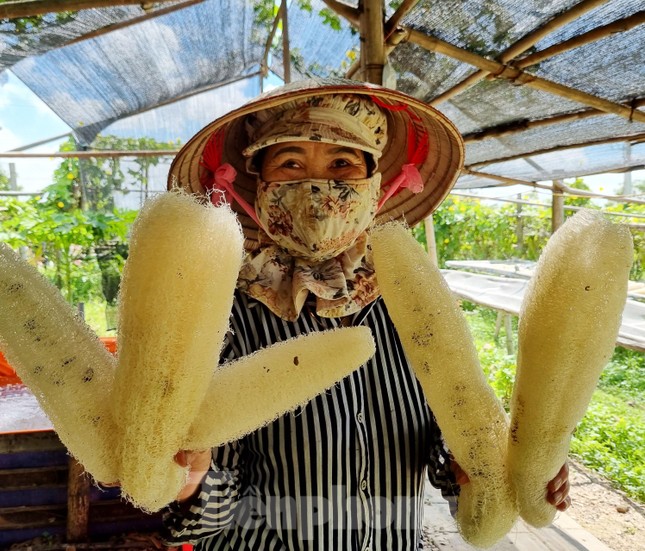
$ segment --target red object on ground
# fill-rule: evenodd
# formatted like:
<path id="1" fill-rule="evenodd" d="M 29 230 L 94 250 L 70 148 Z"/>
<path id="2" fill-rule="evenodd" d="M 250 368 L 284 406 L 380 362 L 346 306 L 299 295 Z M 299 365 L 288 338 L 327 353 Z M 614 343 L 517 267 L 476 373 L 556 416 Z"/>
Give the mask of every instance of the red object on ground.
<path id="1" fill-rule="evenodd" d="M 13 384 L 21 384 L 21 381 L 15 371 L 7 361 L 1 351 L 0 354 L 0 386 L 3 386 Z M 117 347 L 116 341 L 116 337 L 101 337 L 100 339 L 108 351 L 115 355 Z"/>

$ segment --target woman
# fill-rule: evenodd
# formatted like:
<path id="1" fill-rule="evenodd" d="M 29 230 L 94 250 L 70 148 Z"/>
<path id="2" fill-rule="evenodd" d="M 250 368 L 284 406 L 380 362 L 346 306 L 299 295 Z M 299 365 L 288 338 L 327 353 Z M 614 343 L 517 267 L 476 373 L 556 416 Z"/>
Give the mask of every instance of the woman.
<path id="1" fill-rule="evenodd" d="M 458 494 L 458 483 L 467 483 L 467 477 L 450 459 L 437 425 L 409 365 L 380 295 L 371 257 L 367 228 L 375 221 L 404 218 L 411 226 L 432 212 L 449 192 L 463 163 L 463 146 L 457 130 L 444 116 L 423 103 L 395 91 L 349 81 L 303 81 L 272 92 L 205 127 L 180 151 L 171 168 L 169 183 L 209 196 L 215 204 L 226 200 L 239 215 L 249 251 L 241 269 L 222 361 L 241 356 L 290 337 L 340 326 L 368 325 L 376 338 L 377 352 L 367 364 L 306 406 L 243 439 L 205 453 L 180 452 L 175 460 L 191 467 L 190 481 L 165 515 L 168 542 L 199 541 L 197 548 L 213 550 L 264 549 L 416 549 L 420 547 L 425 476 L 448 498 Z M 568 506 L 567 472 L 565 467 L 550 486 L 549 500 L 561 510 Z"/>

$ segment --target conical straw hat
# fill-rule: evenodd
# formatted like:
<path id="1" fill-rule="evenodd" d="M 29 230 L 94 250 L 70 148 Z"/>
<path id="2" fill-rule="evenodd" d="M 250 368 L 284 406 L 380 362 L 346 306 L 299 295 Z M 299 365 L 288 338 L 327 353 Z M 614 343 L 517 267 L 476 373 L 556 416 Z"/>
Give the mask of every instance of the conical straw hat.
<path id="1" fill-rule="evenodd" d="M 220 164 L 229 163 L 236 169 L 235 189 L 250 205 L 254 205 L 256 194 L 256 175 L 248 172 L 242 151 L 249 145 L 245 124 L 245 117 L 257 111 L 279 106 L 284 103 L 308 97 L 336 93 L 366 95 L 376 102 L 386 114 L 388 127 L 388 139 L 378 163 L 378 171 L 382 173 L 382 183 L 386 183 L 400 174 L 402 166 L 408 162 L 408 141 L 410 137 L 427 134 L 429 145 L 425 159 L 416 165 L 424 183 L 423 191 L 415 194 L 407 189 L 401 189 L 384 204 L 377 217 L 377 222 L 403 219 L 411 226 L 424 219 L 440 204 L 450 191 L 463 165 L 464 149 L 462 138 L 452 122 L 440 112 L 419 100 L 397 91 L 361 82 L 342 79 L 313 79 L 296 82 L 268 92 L 211 123 L 197 133 L 179 152 L 173 161 L 169 173 L 168 188 L 180 187 L 197 194 L 206 195 L 206 190 L 202 182 L 209 171 L 201 162 L 204 149 L 211 138 L 217 133 L 223 136 Z M 257 242 L 257 225 L 238 204 L 234 203 L 232 207 L 237 213 L 246 238 L 245 246 L 251 250 Z"/>

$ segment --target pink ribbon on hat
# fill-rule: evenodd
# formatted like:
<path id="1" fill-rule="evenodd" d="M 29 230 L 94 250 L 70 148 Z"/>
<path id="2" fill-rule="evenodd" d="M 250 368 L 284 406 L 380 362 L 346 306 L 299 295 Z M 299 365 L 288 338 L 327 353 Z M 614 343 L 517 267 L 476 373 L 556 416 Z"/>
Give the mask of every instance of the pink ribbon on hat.
<path id="1" fill-rule="evenodd" d="M 204 148 L 200 164 L 206 168 L 210 173 L 205 175 L 202 182 L 212 203 L 217 206 L 222 200 L 231 206 L 234 200 L 259 227 L 260 225 L 255 211 L 247 201 L 239 195 L 235 189 L 234 184 L 237 174 L 237 172 L 231 164 L 227 163 L 221 164 L 222 151 L 224 143 L 224 129 L 222 128 L 212 136 Z"/>
<path id="2" fill-rule="evenodd" d="M 412 193 L 416 194 L 423 191 L 424 185 L 423 180 L 416 166 L 408 163 L 403 165 L 398 176 L 397 176 L 388 182 L 389 187 L 382 197 L 379 200 L 377 208 L 378 213 L 387 200 L 388 200 L 396 193 L 402 189 L 409 189 Z"/>
<path id="3" fill-rule="evenodd" d="M 421 122 L 420 117 L 410 109 L 408 105 L 402 104 L 388 104 L 376 96 L 369 96 L 380 107 L 394 111 L 404 111 L 409 115 L 411 120 L 407 122 L 408 140 L 407 163 L 403 165 L 399 174 L 384 184 L 381 188 L 388 188 L 380 199 L 377 208 L 377 213 L 390 198 L 403 189 L 409 189 L 414 195 L 424 190 L 424 182 L 416 165 L 423 163 L 428 154 L 429 146 L 429 135 L 423 126 L 415 126 L 414 122 Z"/>

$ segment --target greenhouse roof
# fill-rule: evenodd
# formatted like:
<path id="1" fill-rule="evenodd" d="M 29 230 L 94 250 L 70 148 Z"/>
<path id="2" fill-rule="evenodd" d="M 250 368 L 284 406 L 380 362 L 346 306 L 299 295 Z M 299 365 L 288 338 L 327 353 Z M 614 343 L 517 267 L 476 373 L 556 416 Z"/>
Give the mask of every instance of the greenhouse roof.
<path id="1" fill-rule="evenodd" d="M 516 181 L 537 181 L 645 167 L 645 14 L 640 0 L 425 0 L 403 3 L 408 12 L 396 11 L 397 25 L 386 25 L 390 53 L 385 82 L 438 107 L 456 123 L 466 140 L 466 169 L 456 185 L 461 188 L 511 184 Z M 267 67 L 281 77 L 283 72 L 280 41 L 267 48 L 275 22 L 253 7 L 273 3 L 242 0 L 187 0 L 139 5 L 125 5 L 46 14 L 35 24 L 17 26 L 17 19 L 2 19 L 5 4 L 0 4 L 0 70 L 11 70 L 73 129 L 79 142 L 88 147 L 98 133 L 110 133 L 116 125 L 127 126 L 158 140 L 187 139 L 198 129 L 261 90 L 261 74 Z M 288 15 L 292 78 L 346 74 L 357 54 L 361 39 L 351 24 L 356 24 L 356 5 L 311 0 L 311 11 L 295 0 L 289 3 Z M 330 6 L 345 16 L 330 26 Z"/>

